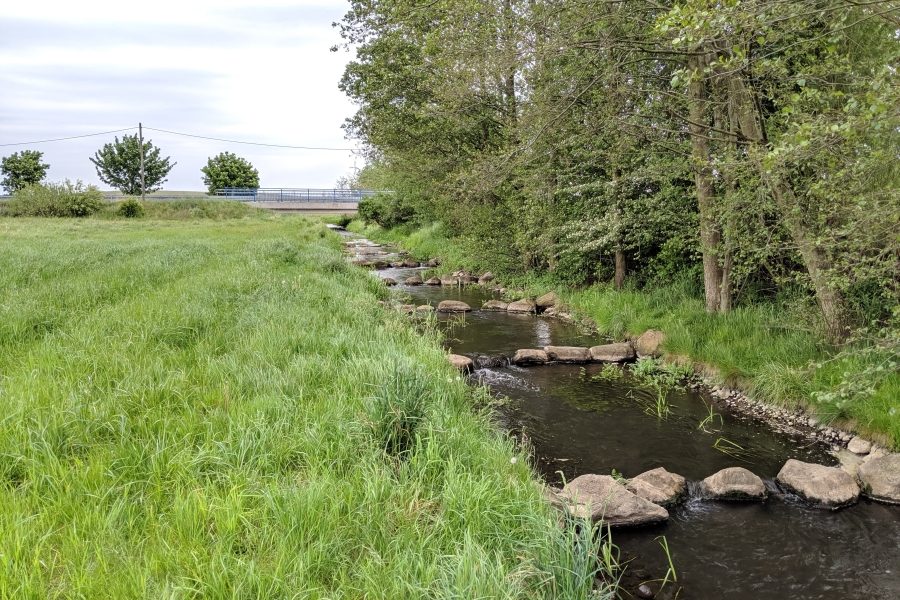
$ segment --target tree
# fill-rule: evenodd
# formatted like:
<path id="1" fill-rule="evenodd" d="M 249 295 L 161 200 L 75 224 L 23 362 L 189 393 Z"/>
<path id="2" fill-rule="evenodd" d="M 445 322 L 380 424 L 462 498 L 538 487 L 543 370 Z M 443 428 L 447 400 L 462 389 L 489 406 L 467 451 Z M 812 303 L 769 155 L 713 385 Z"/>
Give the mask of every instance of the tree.
<path id="1" fill-rule="evenodd" d="M 223 152 L 216 156 L 208 159 L 207 165 L 201 169 L 203 176 L 203 183 L 207 186 L 209 195 L 215 194 L 216 190 L 229 187 L 242 188 L 259 188 L 259 172 L 245 159 L 228 152 Z"/>
<path id="2" fill-rule="evenodd" d="M 46 172 L 50 165 L 41 163 L 43 153 L 38 151 L 25 150 L 20 153 L 16 152 L 9 156 L 3 158 L 0 164 L 0 172 L 4 177 L 0 185 L 9 193 L 13 193 L 31 184 L 37 184 L 46 178 Z"/>
<path id="3" fill-rule="evenodd" d="M 120 142 L 117 136 L 114 142 L 106 144 L 90 160 L 95 165 L 98 176 L 105 183 L 113 186 L 126 195 L 141 195 L 141 145 L 137 134 L 130 136 L 126 134 Z M 160 190 L 167 176 L 176 163 L 169 164 L 170 157 L 160 158 L 160 149 L 153 146 L 151 139 L 143 142 L 145 191 L 150 192 Z"/>

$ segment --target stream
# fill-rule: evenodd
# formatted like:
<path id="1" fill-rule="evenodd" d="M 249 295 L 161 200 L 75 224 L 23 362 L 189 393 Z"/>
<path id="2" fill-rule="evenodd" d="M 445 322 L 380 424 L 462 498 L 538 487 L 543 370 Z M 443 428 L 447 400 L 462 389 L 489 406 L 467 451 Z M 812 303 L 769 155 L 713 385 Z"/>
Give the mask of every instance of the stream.
<path id="1" fill-rule="evenodd" d="M 514 366 L 479 369 L 472 374 L 505 401 L 498 409 L 502 425 L 515 434 L 525 436 L 534 448 L 536 468 L 548 483 L 556 486 L 585 473 L 610 474 L 613 469 L 628 478 L 659 466 L 686 477 L 693 489 L 700 480 L 724 468 L 742 465 L 762 477 L 771 493 L 766 501 L 745 503 L 704 501 L 692 494 L 686 503 L 670 510 L 670 520 L 659 526 L 614 530 L 611 534 L 626 567 L 622 583 L 621 598 L 632 598 L 641 582 L 662 578 L 670 564 L 657 538 L 665 536 L 677 575 L 677 585 L 668 584 L 655 598 L 757 600 L 767 598 L 850 600 L 900 597 L 900 507 L 879 504 L 861 497 L 857 505 L 838 511 L 815 509 L 781 493 L 773 479 L 788 458 L 829 465 L 839 463 L 823 446 L 773 430 L 767 424 L 730 412 L 725 404 L 700 391 L 670 391 L 667 397 L 672 412 L 664 420 L 655 412 L 656 392 L 638 384 L 626 371 L 616 378 L 600 377 L 601 365 L 550 364 L 525 368 Z M 392 268 L 372 273 L 401 282 L 394 290 L 411 298 L 410 303 L 436 305 L 443 300 L 461 300 L 474 309 L 463 315 L 438 314 L 451 352 L 464 355 L 512 356 L 517 349 L 554 345 L 591 346 L 606 342 L 580 331 L 576 326 L 551 318 L 477 310 L 484 301 L 496 297 L 478 287 L 407 286 L 401 283 L 424 268 Z M 720 438 L 744 449 L 737 457 L 714 447 Z M 705 428 L 697 427 L 711 412 L 721 415 Z M 387 251 L 374 246 L 365 252 Z M 384 254 L 378 260 L 398 260 Z"/>

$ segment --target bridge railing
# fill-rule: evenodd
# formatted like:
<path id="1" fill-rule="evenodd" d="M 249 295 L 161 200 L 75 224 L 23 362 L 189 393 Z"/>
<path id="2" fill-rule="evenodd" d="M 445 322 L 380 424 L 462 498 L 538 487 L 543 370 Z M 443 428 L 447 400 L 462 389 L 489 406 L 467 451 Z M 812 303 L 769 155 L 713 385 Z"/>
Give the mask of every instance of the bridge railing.
<path id="1" fill-rule="evenodd" d="M 378 192 L 393 193 L 386 190 L 319 189 L 281 188 L 224 188 L 215 191 L 217 196 L 234 200 L 249 202 L 338 202 L 359 203 L 363 198 L 373 196 Z"/>

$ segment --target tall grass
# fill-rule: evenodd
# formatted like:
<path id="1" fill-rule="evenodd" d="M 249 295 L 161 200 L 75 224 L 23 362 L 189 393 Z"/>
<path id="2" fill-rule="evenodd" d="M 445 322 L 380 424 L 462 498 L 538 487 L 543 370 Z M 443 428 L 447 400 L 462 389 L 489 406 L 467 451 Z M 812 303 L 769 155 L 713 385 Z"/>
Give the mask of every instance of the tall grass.
<path id="1" fill-rule="evenodd" d="M 509 439 L 496 434 L 485 411 L 474 411 L 472 391 L 452 374 L 435 339 L 415 332 L 403 317 L 380 309 L 375 301 L 384 288 L 370 275 L 348 268 L 339 254 L 339 239 L 313 219 L 256 217 L 246 219 L 181 221 L 0 219 L 0 547 L 0 598 L 309 598 L 554 597 L 553 584 L 564 570 L 557 518 L 541 499 L 528 464 Z M 372 408 L 380 394 L 391 408 L 418 398 L 415 426 L 403 438 L 404 459 L 393 458 L 373 431 L 392 431 L 390 415 Z"/>

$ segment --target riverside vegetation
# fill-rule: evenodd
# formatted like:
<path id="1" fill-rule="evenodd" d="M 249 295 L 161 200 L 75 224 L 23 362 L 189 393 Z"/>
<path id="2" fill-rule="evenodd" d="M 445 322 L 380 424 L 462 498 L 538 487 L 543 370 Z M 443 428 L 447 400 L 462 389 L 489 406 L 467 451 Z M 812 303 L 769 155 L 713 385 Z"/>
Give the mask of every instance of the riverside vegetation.
<path id="1" fill-rule="evenodd" d="M 589 527 L 559 528 L 559 518 L 543 499 L 524 451 L 492 427 L 486 395 L 459 378 L 447 364 L 434 332 L 419 333 L 402 316 L 382 310 L 375 301 L 388 293 L 381 283 L 342 259 L 339 240 L 317 220 L 259 213 L 225 203 L 200 204 L 202 211 L 184 211 L 169 204 L 168 219 L 116 217 L 114 208 L 84 219 L 0 218 L 0 548 L 0 597 L 408 598 L 540 597 L 563 598 L 607 597 L 613 588 L 613 548 Z M 594 589 L 597 574 L 609 581 L 605 589 Z"/>

